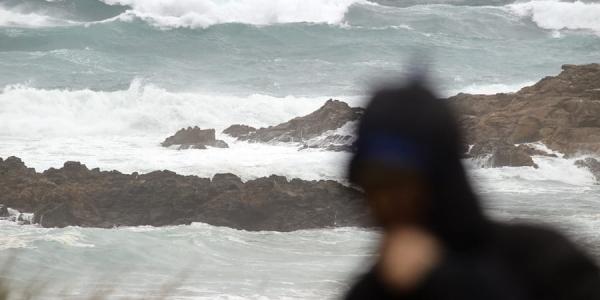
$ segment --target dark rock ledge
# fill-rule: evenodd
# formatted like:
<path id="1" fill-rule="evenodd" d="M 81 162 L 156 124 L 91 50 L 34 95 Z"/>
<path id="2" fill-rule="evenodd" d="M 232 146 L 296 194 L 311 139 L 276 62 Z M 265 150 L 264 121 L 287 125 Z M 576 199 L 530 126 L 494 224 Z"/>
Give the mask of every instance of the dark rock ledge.
<path id="1" fill-rule="evenodd" d="M 505 145 L 510 144 L 521 144 L 541 142 L 551 149 L 571 157 L 585 154 L 600 155 L 600 64 L 588 64 L 586 65 L 563 65 L 561 73 L 556 76 L 548 76 L 531 86 L 525 87 L 514 93 L 504 93 L 492 95 L 479 95 L 461 94 L 448 98 L 456 109 L 460 123 L 466 135 L 466 143 L 472 145 L 474 149 L 481 148 L 488 148 L 488 154 L 499 148 L 511 152 L 516 150 Z M 532 165 L 528 159 L 518 159 L 524 165 Z M 489 142 L 499 143 L 499 147 L 489 147 Z M 525 149 L 521 149 L 523 153 L 532 151 Z"/>
<path id="2" fill-rule="evenodd" d="M 216 140 L 215 129 L 201 129 L 196 126 L 194 127 L 182 128 L 173 135 L 165 139 L 161 144 L 164 147 L 169 147 L 174 145 L 178 146 L 178 150 L 189 149 L 207 149 L 207 147 L 224 148 L 228 148 L 228 144 L 221 140 Z"/>
<path id="3" fill-rule="evenodd" d="M 268 127 L 256 129 L 246 125 L 235 124 L 225 129 L 223 133 L 227 134 L 239 140 L 258 143 L 292 143 L 300 145 L 303 148 L 319 148 L 330 151 L 352 151 L 355 139 L 354 135 L 340 135 L 333 132 L 350 122 L 357 121 L 362 115 L 365 109 L 357 107 L 351 107 L 346 103 L 342 101 L 330 99 L 325 104 L 315 111 L 305 116 L 297 117 L 280 124 Z"/>
<path id="4" fill-rule="evenodd" d="M 82 226 L 87 227 L 103 227 L 149 225 L 157 226 L 186 224 L 198 222 L 247 230 L 269 230 L 284 231 L 341 226 L 369 226 L 370 222 L 362 193 L 354 189 L 333 181 L 309 181 L 297 179 L 288 180 L 284 177 L 274 175 L 243 182 L 238 176 L 231 174 L 217 174 L 212 179 L 193 176 L 184 176 L 168 171 L 157 171 L 146 174 L 125 174 L 115 171 L 101 171 L 97 169 L 89 169 L 84 165 L 77 162 L 66 162 L 62 168 L 45 170 L 42 174 L 28 167 L 17 157 L 10 157 L 4 160 L 0 159 L 0 202 L 3 206 L 34 213 L 34 222 L 46 227 Z"/>

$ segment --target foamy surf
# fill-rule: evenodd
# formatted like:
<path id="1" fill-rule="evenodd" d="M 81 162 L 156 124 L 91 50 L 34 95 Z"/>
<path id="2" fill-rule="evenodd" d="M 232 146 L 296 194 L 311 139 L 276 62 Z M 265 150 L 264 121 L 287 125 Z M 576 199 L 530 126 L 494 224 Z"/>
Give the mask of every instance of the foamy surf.
<path id="1" fill-rule="evenodd" d="M 280 299 L 284 296 L 293 299 L 336 299 L 343 293 L 355 275 L 366 267 L 374 250 L 372 245 L 377 241 L 378 233 L 356 228 L 342 228 L 331 230 L 310 230 L 287 233 L 271 232 L 247 232 L 197 223 L 187 226 L 173 226 L 140 230 L 136 228 L 102 229 L 71 227 L 60 229 L 48 229 L 31 226 L 0 226 L 0 241 L 12 243 L 11 249 L 0 251 L 0 264 L 18 250 L 16 261 L 18 267 L 10 270 L 11 280 L 7 282 L 17 292 L 33 274 L 53 277 L 44 293 L 44 299 L 74 299 L 102 290 L 113 299 L 119 299 L 158 296 L 165 285 L 171 284 L 167 294 L 170 299 Z M 123 261 L 128 261 L 127 268 L 123 268 Z M 6 243 L 0 243 L 3 249 Z"/>
<path id="2" fill-rule="evenodd" d="M 82 21 L 80 17 L 72 16 L 78 12 L 59 13 L 61 8 L 49 9 L 54 1 L 50 1 L 36 8 L 36 4 L 22 5 L 0 6 L 0 27 L 20 27 L 29 28 L 71 25 L 90 25 L 117 21 L 128 22 L 138 19 L 162 29 L 175 28 L 205 28 L 220 24 L 237 23 L 261 26 L 291 23 L 318 23 L 344 26 L 353 23 L 347 19 L 349 10 L 356 5 L 370 6 L 380 10 L 391 9 L 399 12 L 403 10 L 418 13 L 457 6 L 469 9 L 491 12 L 490 17 L 494 17 L 504 10 L 523 18 L 529 19 L 541 28 L 553 30 L 589 30 L 600 34 L 600 22 L 597 17 L 600 12 L 600 4 L 594 2 L 547 0 L 524 1 L 495 6 L 473 6 L 467 1 L 443 1 L 427 3 L 419 3 L 396 6 L 388 1 L 364 0 L 320 0 L 298 1 L 237 0 L 233 1 L 205 0 L 196 1 L 190 0 L 180 1 L 164 0 L 86 0 L 84 4 L 107 11 L 104 15 L 122 11 L 108 18 L 89 21 Z M 405 24 L 389 24 L 382 26 L 372 26 L 373 29 L 392 29 L 415 30 L 412 26 Z"/>
<path id="3" fill-rule="evenodd" d="M 219 131 L 233 124 L 242 123 L 256 127 L 271 126 L 314 111 L 330 97 L 276 97 L 267 95 L 255 94 L 246 97 L 225 95 L 216 93 L 190 92 L 172 92 L 151 84 L 144 84 L 135 79 L 128 89 L 109 92 L 102 91 L 58 89 L 39 89 L 21 85 L 5 87 L 0 94 L 0 135 L 39 137 L 95 135 L 148 135 L 172 133 L 180 128 L 195 125 L 207 128 L 215 128 Z M 354 105 L 359 105 L 361 100 L 354 97 L 342 97 Z"/>
<path id="4" fill-rule="evenodd" d="M 4 8 L 0 4 L 0 27 L 22 27 L 26 28 L 47 27 L 66 25 L 70 23 L 70 22 L 63 20 L 40 14 L 34 13 L 23 13 L 16 11 L 11 10 Z"/>
<path id="5" fill-rule="evenodd" d="M 205 28 L 212 25 L 226 23 L 241 23 L 255 25 L 265 25 L 287 23 L 297 23 L 302 22 L 336 24 L 341 23 L 350 6 L 360 3 L 368 3 L 363 0 L 294 0 L 290 1 L 270 0 L 246 0 L 228 1 L 206 0 L 196 1 L 188 0 L 184 1 L 130 0 L 102 0 L 109 5 L 117 4 L 130 6 L 132 8 L 121 16 L 125 19 L 132 16 L 145 20 L 159 27 L 177 28 L 178 27 Z"/>
<path id="6" fill-rule="evenodd" d="M 519 16 L 529 18 L 539 26 L 544 29 L 557 30 L 591 30 L 600 36 L 600 3 L 577 1 L 571 2 L 552 0 L 535 0 L 537 1 L 519 2 L 507 6 L 512 12 Z"/>

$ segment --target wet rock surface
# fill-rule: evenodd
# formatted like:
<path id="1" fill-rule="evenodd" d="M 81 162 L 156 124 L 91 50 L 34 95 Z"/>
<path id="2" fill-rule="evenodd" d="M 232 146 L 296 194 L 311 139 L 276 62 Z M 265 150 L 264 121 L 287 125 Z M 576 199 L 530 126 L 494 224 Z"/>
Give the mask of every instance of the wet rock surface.
<path id="1" fill-rule="evenodd" d="M 241 140 L 252 142 L 271 143 L 295 143 L 299 144 L 304 148 L 318 148 L 336 151 L 347 151 L 353 148 L 354 137 L 348 134 L 340 135 L 334 131 L 339 129 L 350 122 L 357 121 L 364 112 L 364 108 L 351 107 L 345 102 L 330 99 L 321 107 L 317 110 L 305 116 L 295 118 L 291 120 L 277 125 L 264 128 L 260 128 L 252 131 L 253 128 L 243 125 L 233 125 L 225 130 L 232 136 L 236 137 Z"/>
<path id="2" fill-rule="evenodd" d="M 477 144 L 498 140 L 513 144 L 537 142 L 542 142 L 551 149 L 570 156 L 580 153 L 600 153 L 600 64 L 589 64 L 587 65 L 563 65 L 560 75 L 547 77 L 532 86 L 526 87 L 515 93 L 510 94 L 480 95 L 459 94 L 449 98 L 457 110 L 461 124 L 466 134 L 466 143 Z"/>
<path id="3" fill-rule="evenodd" d="M 512 167 L 517 167 L 528 166 L 536 168 L 538 167 L 533 161 L 531 157 L 532 153 L 535 153 L 535 150 L 523 145 L 516 146 L 504 141 L 490 141 L 492 142 L 479 143 L 474 145 L 469 153 L 471 157 L 475 159 L 479 162 L 481 167 L 503 167 L 507 166 Z"/>
<path id="4" fill-rule="evenodd" d="M 244 182 L 235 174 L 217 174 L 212 179 L 193 176 L 184 176 L 168 171 L 157 171 L 146 174 L 124 174 L 114 171 L 89 170 L 85 165 L 75 162 L 67 162 L 61 169 L 50 169 L 40 174 L 29 168 L 18 158 L 10 157 L 0 162 L 0 204 L 23 211 L 35 213 L 34 222 L 46 227 L 62 227 L 72 225 L 90 227 L 101 227 L 151 225 L 156 226 L 186 224 L 197 222 L 248 230 L 272 230 L 283 231 L 340 226 L 370 226 L 370 221 L 361 192 L 333 181 L 308 181 L 277 176 L 264 177 Z"/>
<path id="5" fill-rule="evenodd" d="M 221 140 L 216 140 L 215 129 L 202 129 L 196 126 L 194 127 L 182 128 L 173 135 L 165 139 L 161 144 L 163 147 L 178 146 L 178 150 L 189 149 L 206 149 L 207 147 L 228 148 L 227 143 Z"/>
<path id="6" fill-rule="evenodd" d="M 229 135 L 236 138 L 244 138 L 250 134 L 256 131 L 256 128 L 250 126 L 238 124 L 234 124 L 224 130 L 223 131 L 222 133 Z"/>
<path id="7" fill-rule="evenodd" d="M 465 134 L 465 143 L 473 145 L 470 156 L 476 158 L 480 164 L 489 167 L 512 166 L 536 166 L 530 157 L 536 155 L 557 156 L 537 150 L 526 145 L 513 145 L 526 143 L 541 142 L 550 149 L 564 154 L 568 157 L 591 155 L 600 155 L 600 64 L 588 64 L 586 65 L 563 65 L 561 73 L 556 76 L 548 76 L 531 86 L 523 88 L 516 93 L 489 95 L 477 95 L 461 94 L 448 98 L 456 110 L 461 125 Z M 592 159 L 584 159 L 575 163 L 579 166 L 588 168 L 600 183 L 598 168 Z"/>
<path id="8" fill-rule="evenodd" d="M 10 216 L 9 213 L 8 208 L 5 206 L 0 204 L 0 218 L 8 218 Z"/>

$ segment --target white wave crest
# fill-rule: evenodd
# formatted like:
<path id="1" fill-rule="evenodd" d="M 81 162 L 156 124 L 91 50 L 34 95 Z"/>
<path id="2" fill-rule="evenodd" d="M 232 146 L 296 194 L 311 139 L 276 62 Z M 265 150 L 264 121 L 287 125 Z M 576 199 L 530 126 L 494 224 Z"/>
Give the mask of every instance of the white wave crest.
<path id="1" fill-rule="evenodd" d="M 570 2 L 565 2 L 553 0 L 536 0 L 532 1 L 512 4 L 508 6 L 509 10 L 513 13 L 521 17 L 528 17 L 540 27 L 545 29 L 554 30 L 561 30 L 565 29 L 572 30 L 591 30 L 600 36 L 600 3 L 589 3 L 580 1 Z"/>
<path id="2" fill-rule="evenodd" d="M 40 14 L 32 13 L 24 13 L 12 10 L 7 9 L 1 6 L 0 7 L 0 27 L 12 27 L 33 28 L 66 25 L 68 24 L 68 22 L 59 20 L 55 18 L 48 16 Z"/>
<path id="3" fill-rule="evenodd" d="M 279 97 L 256 94 L 245 97 L 239 96 L 218 95 L 198 92 L 171 92 L 150 84 L 143 84 L 138 80 L 134 80 L 129 89 L 109 92 L 86 90 L 40 89 L 24 86 L 9 86 L 0 91 L 0 135 L 39 137 L 86 135 L 110 135 L 127 136 L 143 134 L 170 133 L 182 127 L 195 125 L 221 130 L 232 124 L 243 123 L 258 127 L 274 125 L 300 115 L 308 114 L 323 104 L 327 98 Z"/>
<path id="4" fill-rule="evenodd" d="M 366 0 L 232 0 L 228 1 L 218 0 L 102 0 L 105 4 L 114 5 L 126 5 L 132 8 L 121 16 L 121 20 L 127 20 L 133 17 L 137 17 L 159 27 L 170 28 L 186 27 L 195 28 L 204 28 L 212 25 L 224 23 L 243 23 L 255 25 L 267 25 L 281 23 L 297 23 L 302 22 L 317 23 L 338 24 L 342 22 L 347 11 L 355 3 L 366 3 Z"/>

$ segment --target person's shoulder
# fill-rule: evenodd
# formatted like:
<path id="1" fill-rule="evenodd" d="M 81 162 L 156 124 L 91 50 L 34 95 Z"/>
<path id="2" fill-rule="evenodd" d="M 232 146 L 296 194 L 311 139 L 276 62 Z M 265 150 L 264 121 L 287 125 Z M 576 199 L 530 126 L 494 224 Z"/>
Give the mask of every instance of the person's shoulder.
<path id="1" fill-rule="evenodd" d="M 496 245 L 497 249 L 514 258 L 519 257 L 532 262 L 548 263 L 554 265 L 580 263 L 592 266 L 595 265 L 594 261 L 586 254 L 584 250 L 570 240 L 564 235 L 558 231 L 541 225 L 531 224 L 515 223 L 513 224 L 498 224 L 495 229 Z"/>
<path id="2" fill-rule="evenodd" d="M 499 223 L 495 226 L 495 232 L 497 237 L 504 240 L 522 242 L 527 244 L 544 243 L 542 244 L 551 243 L 571 243 L 564 235 L 557 231 L 548 227 L 536 224 L 526 223 Z"/>
<path id="3" fill-rule="evenodd" d="M 521 285 L 525 286 L 534 299 L 600 299 L 600 271 L 595 261 L 581 248 L 559 232 L 543 226 L 528 224 L 497 224 L 495 231 L 495 250 L 502 258 L 505 263 L 514 273 Z"/>
<path id="4" fill-rule="evenodd" d="M 382 285 L 375 271 L 375 267 L 368 272 L 359 277 L 354 283 L 351 288 L 346 294 L 344 298 L 345 300 L 349 300 L 368 299 L 375 295 L 381 293 L 382 289 Z"/>

